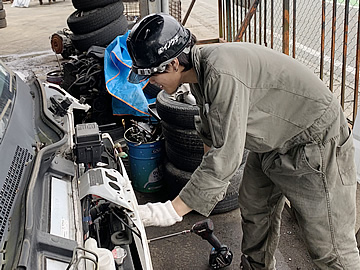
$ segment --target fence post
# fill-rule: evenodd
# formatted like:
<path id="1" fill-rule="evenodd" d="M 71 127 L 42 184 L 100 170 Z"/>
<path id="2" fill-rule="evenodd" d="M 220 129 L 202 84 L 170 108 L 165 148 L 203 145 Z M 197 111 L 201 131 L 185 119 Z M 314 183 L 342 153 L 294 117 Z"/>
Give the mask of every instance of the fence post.
<path id="1" fill-rule="evenodd" d="M 146 0 L 139 0 L 139 1 L 140 17 L 142 18 L 148 15 L 149 15 L 149 10 L 148 1 Z"/>
<path id="2" fill-rule="evenodd" d="M 293 58 L 295 58 L 296 48 L 296 0 L 293 0 L 293 50 L 292 54 Z"/>
<path id="3" fill-rule="evenodd" d="M 267 39 L 266 34 L 267 18 L 267 2 L 268 1 L 264 0 L 264 44 L 267 48 Z"/>
<path id="4" fill-rule="evenodd" d="M 192 10 L 196 0 L 192 0 L 192 2 L 191 2 L 189 7 L 182 22 L 182 25 L 185 25 L 190 14 Z"/>
<path id="5" fill-rule="evenodd" d="M 236 43 L 237 42 L 241 41 L 244 34 L 246 30 L 246 27 L 250 26 L 250 21 L 252 17 L 256 11 L 258 5 L 260 0 L 254 0 L 252 5 L 248 12 L 247 13 L 244 20 L 241 25 L 237 35 L 235 39 Z"/>
<path id="6" fill-rule="evenodd" d="M 345 0 L 345 9 L 344 20 L 343 47 L 343 54 L 342 73 L 341 93 L 341 104 L 344 109 L 345 98 L 345 94 L 346 74 L 347 52 L 348 28 L 348 24 L 349 8 L 350 0 Z"/>
<path id="7" fill-rule="evenodd" d="M 355 121 L 355 119 L 357 115 L 358 103 L 358 98 L 359 80 L 359 76 L 360 56 L 360 3 L 359 1 L 358 18 L 358 22 L 357 37 L 356 56 L 356 60 L 355 79 L 354 96 L 353 115 L 353 124 Z M 360 234 L 358 234 L 359 235 L 360 237 Z"/>
<path id="8" fill-rule="evenodd" d="M 219 36 L 220 38 L 224 38 L 223 29 L 223 13 L 222 0 L 218 0 L 218 18 L 219 32 Z"/>
<path id="9" fill-rule="evenodd" d="M 283 0 L 283 53 L 289 55 L 289 0 Z"/>
<path id="10" fill-rule="evenodd" d="M 260 0 L 259 5 L 259 43 L 261 46 L 262 42 L 261 40 L 262 36 L 262 5 Z"/>
<path id="11" fill-rule="evenodd" d="M 337 4 L 337 0 L 333 0 L 333 8 L 332 27 L 332 33 L 331 50 L 331 54 L 330 73 L 330 85 L 329 87 L 332 92 L 333 92 L 334 72 L 335 54 L 335 47 L 336 29 L 336 18 Z"/>
<path id="12" fill-rule="evenodd" d="M 322 18 L 321 35 L 321 48 L 320 65 L 320 79 L 323 80 L 324 62 L 324 57 L 325 39 L 325 12 L 326 4 L 325 0 L 322 0 Z"/>
<path id="13" fill-rule="evenodd" d="M 248 30 L 249 40 L 247 41 L 251 42 L 251 19 L 249 22 Z M 249 11 L 247 12 L 250 12 L 250 9 L 251 5 L 250 0 L 248 0 L 248 7 Z"/>
<path id="14" fill-rule="evenodd" d="M 270 17 L 271 23 L 271 47 L 273 50 L 273 40 L 274 32 L 273 34 L 274 30 L 274 0 L 271 0 L 271 15 L 270 13 L 271 19 Z"/>
<path id="15" fill-rule="evenodd" d="M 232 41 L 231 26 L 231 5 L 230 0 L 226 0 L 226 29 L 227 37 L 227 41 L 230 42 Z"/>

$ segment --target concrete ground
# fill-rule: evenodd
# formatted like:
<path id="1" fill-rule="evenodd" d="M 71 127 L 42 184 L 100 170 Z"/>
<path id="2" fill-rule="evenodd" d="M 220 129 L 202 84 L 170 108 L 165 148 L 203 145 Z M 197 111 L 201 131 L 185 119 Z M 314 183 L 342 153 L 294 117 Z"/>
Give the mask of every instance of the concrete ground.
<path id="1" fill-rule="evenodd" d="M 31 1 L 29 8 L 12 8 L 10 2 L 4 2 L 8 26 L 0 30 L 0 59 L 24 78 L 32 70 L 41 80 L 45 80 L 47 73 L 59 68 L 59 62 L 65 61 L 58 57 L 51 51 L 50 42 L 50 36 L 57 31 L 67 27 L 66 22 L 67 18 L 74 10 L 70 0 L 47 3 L 41 5 L 36 1 Z M 176 237 L 150 243 L 150 246 L 154 268 L 156 270 L 184 269 L 188 270 L 197 269 L 201 270 L 210 269 L 208 265 L 208 258 L 211 246 L 197 235 L 182 235 Z M 276 254 L 277 260 L 277 269 L 284 270 L 315 269 L 306 251 L 298 228 L 289 211 L 283 211 L 283 218 L 280 243 Z M 229 246 L 234 255 L 233 264 L 226 269 L 239 269 L 241 240 L 242 234 L 240 224 L 240 212 L 238 209 L 227 213 L 211 216 L 215 226 L 215 234 L 221 242 Z M 216 0 L 204 1 L 196 1 L 195 8 L 186 25 L 200 39 L 217 38 L 217 31 Z M 188 229 L 196 222 L 205 218 L 195 213 L 190 213 L 184 217 L 184 221 L 168 228 L 147 228 L 148 238 L 151 238 Z M 162 199 L 160 194 L 138 194 L 139 203 L 144 203 L 148 201 L 158 201 Z M 191 0 L 182 1 L 183 16 L 190 4 Z"/>

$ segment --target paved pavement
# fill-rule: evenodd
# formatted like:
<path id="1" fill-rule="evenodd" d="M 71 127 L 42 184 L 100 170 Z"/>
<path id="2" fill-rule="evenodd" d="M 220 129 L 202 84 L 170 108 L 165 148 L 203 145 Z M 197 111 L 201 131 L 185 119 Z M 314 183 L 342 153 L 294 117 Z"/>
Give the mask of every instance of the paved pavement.
<path id="1" fill-rule="evenodd" d="M 66 27 L 66 19 L 74 10 L 70 0 L 53 2 L 50 6 L 47 2 L 42 5 L 35 1 L 31 1 L 29 8 L 11 8 L 9 2 L 4 3 L 8 25 L 6 28 L 0 29 L 0 58 L 4 61 L 24 78 L 31 69 L 42 81 L 46 78 L 46 73 L 58 68 L 58 63 L 62 61 L 61 57 L 57 58 L 51 50 L 49 37 L 55 32 Z M 150 245 L 155 270 L 182 269 L 190 270 L 195 269 L 203 270 L 209 269 L 208 258 L 211 247 L 207 242 L 195 235 L 184 235 L 155 242 Z M 288 211 L 284 211 L 279 248 L 276 255 L 277 259 L 277 270 L 313 269 L 313 265 L 304 247 L 299 230 Z M 234 254 L 234 259 L 232 265 L 226 269 L 239 269 L 241 240 L 242 234 L 240 224 L 240 213 L 238 209 L 227 213 L 211 216 L 215 226 L 215 234 L 222 242 L 230 247 Z M 186 25 L 200 39 L 218 38 L 216 7 L 217 0 L 202 0 L 196 2 L 194 9 Z M 148 237 L 152 238 L 158 236 L 188 229 L 196 222 L 205 218 L 195 213 L 191 213 L 184 217 L 184 221 L 169 228 L 147 228 Z M 160 194 L 138 194 L 139 203 L 162 200 Z M 183 16 L 190 4 L 191 0 L 182 1 Z"/>
<path id="2" fill-rule="evenodd" d="M 46 0 L 42 6 L 38 1 L 31 1 L 28 8 L 19 8 L 11 7 L 10 1 L 4 2 L 4 8 L 6 12 L 7 27 L 0 29 L 0 58 L 7 63 L 11 68 L 19 73 L 22 77 L 26 77 L 31 69 L 41 80 L 46 80 L 46 73 L 53 70 L 58 69 L 58 63 L 57 56 L 51 51 L 50 39 L 51 35 L 67 26 L 66 21 L 68 16 L 75 10 L 70 0 L 64 1 L 61 0 L 50 4 Z M 63 61 L 60 55 L 58 60 Z"/>
<path id="3" fill-rule="evenodd" d="M 196 1 L 192 11 L 185 25 L 186 27 L 190 29 L 193 34 L 199 39 L 197 40 L 218 38 L 219 34 L 218 25 L 217 4 L 218 0 L 209 0 L 205 1 L 204 0 L 200 1 Z M 184 17 L 192 1 L 190 0 L 181 1 L 182 13 L 183 17 Z"/>

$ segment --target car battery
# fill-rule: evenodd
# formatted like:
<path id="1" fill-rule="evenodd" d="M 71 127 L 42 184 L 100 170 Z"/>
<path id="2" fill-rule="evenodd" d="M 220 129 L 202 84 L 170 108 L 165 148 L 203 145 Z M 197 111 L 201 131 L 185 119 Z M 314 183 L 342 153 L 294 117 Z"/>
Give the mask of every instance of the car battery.
<path id="1" fill-rule="evenodd" d="M 76 161 L 79 165 L 79 163 L 91 164 L 95 166 L 97 162 L 101 161 L 101 156 L 104 150 L 104 147 L 100 132 L 97 123 L 86 123 L 84 124 L 80 124 L 76 125 L 75 130 L 75 136 L 74 140 L 75 144 L 75 154 L 77 158 Z"/>

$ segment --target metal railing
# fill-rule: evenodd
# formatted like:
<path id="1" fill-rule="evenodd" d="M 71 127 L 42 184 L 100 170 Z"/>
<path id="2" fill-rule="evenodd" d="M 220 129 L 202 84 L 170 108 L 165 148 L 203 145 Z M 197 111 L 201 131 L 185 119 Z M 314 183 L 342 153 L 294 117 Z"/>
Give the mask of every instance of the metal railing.
<path id="1" fill-rule="evenodd" d="M 275 49 L 291 56 L 304 64 L 320 77 L 339 99 L 349 122 L 353 122 L 357 113 L 358 104 L 360 50 L 360 15 L 359 10 L 360 0 L 300 0 L 218 0 L 219 37 L 212 40 L 202 41 L 202 43 L 217 42 L 234 42 L 238 41 L 255 43 Z M 185 23 L 196 1 L 192 0 L 190 7 L 183 21 Z"/>
<path id="2" fill-rule="evenodd" d="M 141 18 L 146 16 L 150 14 L 149 6 L 149 2 L 148 0 L 123 0 L 124 8 L 124 14 L 127 18 L 128 21 L 133 21 L 135 22 Z M 168 9 L 168 13 L 173 16 L 173 17 L 179 21 L 181 21 L 181 0 L 170 0 L 166 1 L 166 5 L 167 4 L 165 8 Z M 161 9 L 161 1 L 157 2 L 159 3 L 154 3 L 154 1 L 149 1 L 151 2 L 158 8 Z"/>

